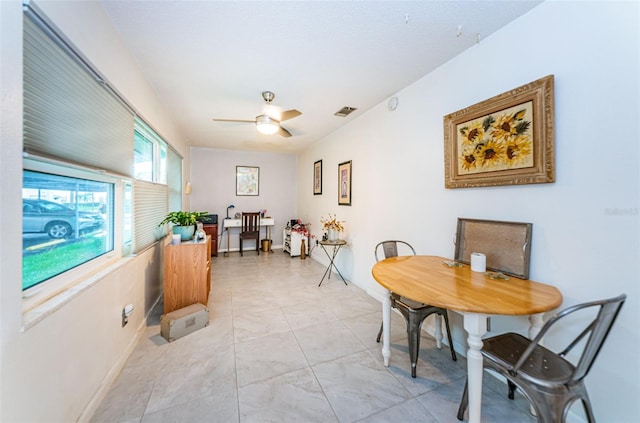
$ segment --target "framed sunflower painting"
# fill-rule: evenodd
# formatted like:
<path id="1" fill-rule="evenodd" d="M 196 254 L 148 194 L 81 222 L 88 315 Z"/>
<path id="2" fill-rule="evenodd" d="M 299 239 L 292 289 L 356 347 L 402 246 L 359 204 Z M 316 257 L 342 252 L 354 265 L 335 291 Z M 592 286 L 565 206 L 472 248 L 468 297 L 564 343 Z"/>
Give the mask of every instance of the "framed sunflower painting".
<path id="1" fill-rule="evenodd" d="M 444 116 L 445 188 L 456 188 L 543 183 L 555 182 L 554 155 L 554 84 L 553 74 L 540 79 L 456 112 Z"/>

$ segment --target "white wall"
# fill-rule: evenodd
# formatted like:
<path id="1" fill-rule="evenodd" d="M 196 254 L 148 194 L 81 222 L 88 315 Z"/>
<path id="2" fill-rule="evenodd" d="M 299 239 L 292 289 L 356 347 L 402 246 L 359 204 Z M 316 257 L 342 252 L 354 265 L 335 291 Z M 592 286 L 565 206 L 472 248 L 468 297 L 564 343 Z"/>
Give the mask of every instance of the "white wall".
<path id="1" fill-rule="evenodd" d="M 267 215 L 275 219 L 275 226 L 271 228 L 272 247 L 282 247 L 282 230 L 289 219 L 296 218 L 296 195 L 297 191 L 296 164 L 296 156 L 292 154 L 282 154 L 259 152 L 227 150 L 193 147 L 190 152 L 192 157 L 190 179 L 192 185 L 191 204 L 192 210 L 206 211 L 219 216 L 218 234 L 222 237 L 222 221 L 225 217 L 229 205 L 233 204 L 236 208 L 228 210 L 231 217 L 237 212 L 248 211 L 267 210 Z M 236 196 L 236 166 L 259 166 L 259 196 Z M 238 230 L 231 230 L 230 251 L 239 250 Z M 219 249 L 227 250 L 227 235 L 225 234 L 219 242 Z M 262 238 L 265 238 L 265 229 L 262 229 Z M 252 248 L 247 243 L 245 248 Z"/>
<path id="2" fill-rule="evenodd" d="M 298 159 L 298 208 L 300 216 L 318 225 L 314 231 L 318 235 L 320 218 L 330 212 L 347 221 L 345 234 L 350 246 L 339 253 L 338 266 L 347 278 L 377 296 L 382 292 L 369 273 L 374 262 L 373 249 L 378 240 L 399 238 L 411 242 L 419 253 L 451 257 L 457 217 L 533 222 L 533 234 L 530 278 L 557 286 L 564 295 L 564 306 L 626 293 L 629 298 L 587 381 L 598 421 L 631 422 L 640 419 L 640 365 L 638 293 L 639 225 L 639 95 L 639 7 L 637 2 L 550 2 L 543 4 L 397 94 L 400 107 L 392 113 L 382 104 L 356 118 L 352 123 L 315 144 Z M 549 74 L 555 74 L 555 121 L 556 183 L 549 184 L 460 189 L 444 189 L 443 140 L 443 116 Z M 352 207 L 337 206 L 337 163 L 353 160 Z M 314 161 L 321 159 L 324 165 L 323 196 L 313 196 L 311 176 Z M 494 318 L 495 325 L 525 330 L 527 320 L 508 318 Z M 466 336 L 457 315 L 454 344 L 464 345 Z M 313 258 L 323 260 L 317 251 Z"/>
<path id="3" fill-rule="evenodd" d="M 160 295 L 162 249 L 159 245 L 123 262 L 120 267 L 100 277 L 88 288 L 73 296 L 71 300 L 31 327 L 23 329 L 21 278 L 21 228 L 22 128 L 22 1 L 0 0 L 0 88 L 1 92 L 0 195 L 0 306 L 1 313 L 0 356 L 0 422 L 69 422 L 90 416 L 95 402 L 117 373 L 144 326 L 146 314 Z M 156 100 L 153 91 L 141 75 L 135 63 L 111 27 L 99 2 L 37 1 L 40 7 L 152 125 L 186 157 L 188 170 L 188 149 L 183 138 Z M 133 302 L 135 309 L 127 326 L 122 328 L 120 322 L 122 306 Z"/>

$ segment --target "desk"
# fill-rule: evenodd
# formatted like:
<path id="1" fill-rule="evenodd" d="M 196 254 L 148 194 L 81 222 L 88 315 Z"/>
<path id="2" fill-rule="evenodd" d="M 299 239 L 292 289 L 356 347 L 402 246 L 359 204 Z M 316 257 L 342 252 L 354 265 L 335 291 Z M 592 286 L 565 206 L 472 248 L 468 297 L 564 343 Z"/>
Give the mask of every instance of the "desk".
<path id="1" fill-rule="evenodd" d="M 346 286 L 347 284 L 344 278 L 336 266 L 334 262 L 336 256 L 342 246 L 347 244 L 345 240 L 338 240 L 334 241 L 322 240 L 319 243 L 330 261 L 329 265 L 322 278 L 318 286 L 321 285 L 325 277 L 328 273 L 328 279 L 330 279 L 331 271 L 332 266 L 337 272 L 342 279 Z M 327 251 L 326 247 L 332 247 L 333 249 L 331 254 Z"/>
<path id="2" fill-rule="evenodd" d="M 225 256 L 227 256 L 230 250 L 230 228 L 242 228 L 242 219 L 222 219 L 223 230 L 227 230 L 227 248 L 225 252 Z M 273 218 L 260 218 L 260 227 L 266 227 L 266 239 L 271 239 L 271 234 L 270 229 L 275 223 Z"/>
<path id="3" fill-rule="evenodd" d="M 493 280 L 478 272 L 471 272 L 470 266 L 450 267 L 442 262 L 450 260 L 434 256 L 404 256 L 388 258 L 377 263 L 371 268 L 374 279 L 387 290 L 416 301 L 444 308 L 461 313 L 464 319 L 464 327 L 468 334 L 467 371 L 469 383 L 469 422 L 480 423 L 483 364 L 481 352 L 482 346 L 482 336 L 486 333 L 487 327 L 486 318 L 490 315 L 531 315 L 529 335 L 533 336 L 543 327 L 542 313 L 560 307 L 562 300 L 562 295 L 556 288 L 542 283 L 512 277 L 508 280 Z M 390 352 L 389 334 L 390 320 L 390 308 L 389 291 L 382 304 L 383 318 L 383 347 L 382 352 L 385 366 L 389 366 Z"/>

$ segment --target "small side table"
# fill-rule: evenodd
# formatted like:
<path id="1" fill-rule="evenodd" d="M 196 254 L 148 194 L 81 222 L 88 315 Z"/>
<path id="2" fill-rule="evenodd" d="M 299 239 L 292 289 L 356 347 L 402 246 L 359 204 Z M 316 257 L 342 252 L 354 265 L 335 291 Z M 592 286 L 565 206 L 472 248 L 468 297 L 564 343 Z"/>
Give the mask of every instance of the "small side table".
<path id="1" fill-rule="evenodd" d="M 330 260 L 329 266 L 327 268 L 318 286 L 322 286 L 321 285 L 328 273 L 328 279 L 330 279 L 331 271 L 332 266 L 337 272 L 342 279 L 346 286 L 347 285 L 346 281 L 335 264 L 334 261 L 339 251 L 342 246 L 347 244 L 345 240 L 340 240 L 332 241 L 326 240 L 322 240 L 318 242 L 327 256 Z M 327 251 L 327 247 L 332 247 L 332 251 L 331 254 Z"/>

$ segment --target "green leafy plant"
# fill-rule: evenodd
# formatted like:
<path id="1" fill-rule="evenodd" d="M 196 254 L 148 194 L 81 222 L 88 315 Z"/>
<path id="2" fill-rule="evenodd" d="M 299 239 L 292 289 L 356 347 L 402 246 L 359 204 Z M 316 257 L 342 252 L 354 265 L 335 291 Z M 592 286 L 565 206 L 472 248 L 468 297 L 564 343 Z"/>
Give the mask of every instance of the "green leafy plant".
<path id="1" fill-rule="evenodd" d="M 176 211 L 168 213 L 162 222 L 160 222 L 158 226 L 161 226 L 167 223 L 171 223 L 175 225 L 182 226 L 188 226 L 195 225 L 198 219 L 209 214 L 208 212 L 201 212 L 195 211 L 191 212 L 187 211 Z"/>

